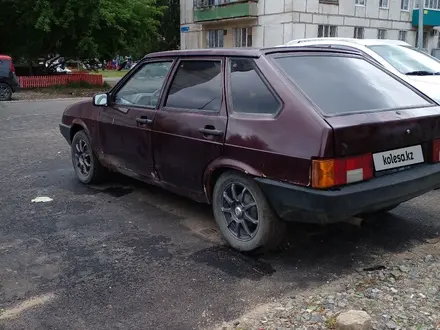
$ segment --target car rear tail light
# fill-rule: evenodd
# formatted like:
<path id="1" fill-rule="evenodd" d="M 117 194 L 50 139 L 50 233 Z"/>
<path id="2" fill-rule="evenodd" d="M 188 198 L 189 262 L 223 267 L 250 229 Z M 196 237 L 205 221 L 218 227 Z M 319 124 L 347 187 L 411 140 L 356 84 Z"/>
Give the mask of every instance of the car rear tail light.
<path id="1" fill-rule="evenodd" d="M 432 161 L 435 162 L 439 162 L 440 160 L 440 139 L 435 139 L 437 140 L 433 140 L 432 158 Z"/>
<path id="2" fill-rule="evenodd" d="M 367 180 L 373 177 L 373 165 L 372 154 L 367 154 L 360 156 L 335 159 L 318 159 L 312 160 L 312 187 L 323 189 L 362 181 Z"/>

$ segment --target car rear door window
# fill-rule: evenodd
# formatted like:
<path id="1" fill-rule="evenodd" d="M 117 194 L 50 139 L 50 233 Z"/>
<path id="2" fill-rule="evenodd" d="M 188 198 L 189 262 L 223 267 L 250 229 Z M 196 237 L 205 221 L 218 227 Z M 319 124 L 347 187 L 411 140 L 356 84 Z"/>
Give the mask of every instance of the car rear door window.
<path id="1" fill-rule="evenodd" d="M 171 84 L 165 106 L 166 107 L 191 110 L 212 111 L 220 112 L 222 101 L 222 76 L 221 72 L 222 62 L 219 60 L 182 60 L 179 64 L 177 71 Z"/>
<path id="2" fill-rule="evenodd" d="M 275 95 L 271 91 L 264 81 L 261 75 L 258 71 L 257 67 L 253 59 L 245 58 L 235 58 L 230 60 L 230 90 L 232 111 L 237 113 L 256 114 L 276 114 L 280 108 L 280 103 Z"/>
<path id="3" fill-rule="evenodd" d="M 313 103 L 317 105 L 323 113 L 328 115 L 400 108 L 407 108 L 430 105 L 430 102 L 396 79 L 382 70 L 363 59 L 357 57 L 328 55 L 290 55 L 275 57 L 275 60 L 291 81 L 299 87 Z"/>

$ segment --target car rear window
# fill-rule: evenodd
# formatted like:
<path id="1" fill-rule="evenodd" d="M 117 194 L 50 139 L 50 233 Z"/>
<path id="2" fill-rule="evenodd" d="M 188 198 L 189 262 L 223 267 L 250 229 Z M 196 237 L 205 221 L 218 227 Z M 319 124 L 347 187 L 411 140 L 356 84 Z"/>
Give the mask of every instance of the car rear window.
<path id="1" fill-rule="evenodd" d="M 325 115 L 333 115 L 347 113 L 424 106 L 430 105 L 431 103 L 403 84 L 385 72 L 361 58 L 335 55 L 313 55 L 301 56 L 287 55 L 289 56 L 276 57 L 275 60 L 287 75 L 320 109 Z"/>
<path id="2" fill-rule="evenodd" d="M 10 67 L 10 60 L 4 59 L 0 59 L 0 72 L 1 76 L 7 76 L 9 75 Z"/>

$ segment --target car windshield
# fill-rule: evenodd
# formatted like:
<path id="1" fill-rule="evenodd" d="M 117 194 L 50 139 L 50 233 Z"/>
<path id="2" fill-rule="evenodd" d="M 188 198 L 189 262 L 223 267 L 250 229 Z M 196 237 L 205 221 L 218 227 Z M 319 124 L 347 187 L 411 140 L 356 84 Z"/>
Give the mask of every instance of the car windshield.
<path id="1" fill-rule="evenodd" d="M 407 75 L 436 75 L 440 74 L 440 62 L 434 58 L 414 48 L 397 45 L 387 45 L 372 45 L 367 47 L 369 48 L 380 56 L 400 72 Z"/>
<path id="2" fill-rule="evenodd" d="M 336 55 L 283 55 L 275 57 L 276 62 L 296 86 L 300 88 L 309 99 L 325 114 L 329 115 L 400 108 L 408 108 L 431 105 L 428 101 L 408 87 L 377 67 L 361 58 Z"/>

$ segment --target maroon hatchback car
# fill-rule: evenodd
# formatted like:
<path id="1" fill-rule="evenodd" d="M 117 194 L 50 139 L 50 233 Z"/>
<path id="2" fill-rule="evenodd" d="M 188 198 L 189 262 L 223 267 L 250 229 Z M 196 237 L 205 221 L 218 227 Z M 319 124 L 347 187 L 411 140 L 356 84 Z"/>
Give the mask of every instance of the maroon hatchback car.
<path id="1" fill-rule="evenodd" d="M 60 126 L 61 133 L 70 144 L 73 164 L 78 179 L 85 184 L 95 182 L 108 172 L 115 171 L 160 186 L 198 201 L 212 204 L 214 216 L 225 239 L 233 247 L 242 251 L 276 247 L 283 239 L 285 221 L 326 223 L 342 221 L 354 215 L 390 210 L 401 203 L 440 186 L 440 107 L 431 99 L 358 53 L 338 48 L 277 47 L 269 49 L 212 49 L 150 53 L 108 93 L 95 95 L 94 99 L 69 106 L 64 112 Z"/>

